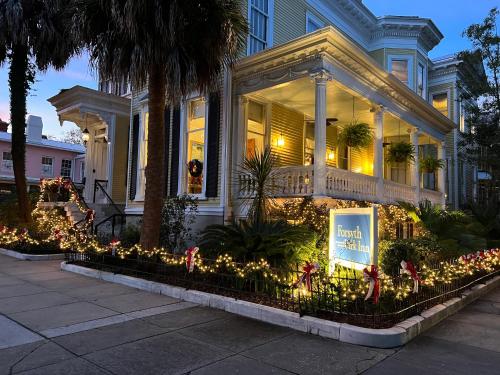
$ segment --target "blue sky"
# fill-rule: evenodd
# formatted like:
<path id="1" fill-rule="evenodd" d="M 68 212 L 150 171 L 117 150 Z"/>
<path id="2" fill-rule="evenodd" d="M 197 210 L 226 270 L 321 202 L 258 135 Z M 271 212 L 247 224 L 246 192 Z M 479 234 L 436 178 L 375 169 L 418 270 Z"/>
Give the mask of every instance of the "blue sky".
<path id="1" fill-rule="evenodd" d="M 431 58 L 448 54 L 468 48 L 468 42 L 460 36 L 462 32 L 469 24 L 481 22 L 492 7 L 500 5 L 500 0 L 363 0 L 364 4 L 377 16 L 386 15 L 410 15 L 431 18 L 446 38 L 429 53 Z M 64 130 L 72 128 L 72 124 L 66 122 L 61 129 L 55 110 L 47 101 L 48 98 L 58 93 L 61 89 L 79 85 L 96 88 L 97 84 L 94 75 L 89 71 L 87 56 L 80 56 L 71 60 L 65 70 L 58 72 L 51 70 L 44 74 L 38 74 L 36 83 L 28 98 L 28 113 L 42 116 L 44 123 L 44 133 L 58 136 L 62 134 Z M 0 70 L 0 118 L 5 120 L 9 118 L 9 96 L 7 80 L 8 68 L 4 65 Z"/>

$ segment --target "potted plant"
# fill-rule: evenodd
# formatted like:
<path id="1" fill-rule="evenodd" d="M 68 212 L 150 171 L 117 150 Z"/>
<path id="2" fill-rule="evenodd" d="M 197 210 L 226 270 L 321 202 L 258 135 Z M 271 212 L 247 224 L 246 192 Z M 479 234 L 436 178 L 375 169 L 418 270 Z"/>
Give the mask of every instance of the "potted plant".
<path id="1" fill-rule="evenodd" d="M 424 173 L 435 173 L 438 169 L 442 169 L 445 165 L 444 160 L 440 159 L 438 159 L 430 155 L 420 159 L 419 163 L 420 171 Z"/>
<path id="2" fill-rule="evenodd" d="M 366 123 L 358 123 L 357 121 L 353 121 L 342 128 L 338 136 L 338 143 L 353 148 L 357 149 L 366 148 L 372 143 L 373 139 L 373 135 L 369 125 Z"/>
<path id="3" fill-rule="evenodd" d="M 400 141 L 395 143 L 391 143 L 385 160 L 389 163 L 407 163 L 411 161 L 415 161 L 415 155 L 414 157 L 415 150 L 414 146 L 408 142 L 404 141 Z"/>

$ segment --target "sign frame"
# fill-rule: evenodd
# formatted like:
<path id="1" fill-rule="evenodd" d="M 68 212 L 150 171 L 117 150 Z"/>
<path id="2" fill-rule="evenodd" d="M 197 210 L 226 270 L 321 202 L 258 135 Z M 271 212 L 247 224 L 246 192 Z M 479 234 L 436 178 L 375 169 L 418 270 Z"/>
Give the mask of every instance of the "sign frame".
<path id="1" fill-rule="evenodd" d="M 377 265 L 378 263 L 378 214 L 377 207 L 373 206 L 372 207 L 362 208 L 354 208 L 330 209 L 329 218 L 330 218 L 329 229 L 329 256 L 330 274 L 334 272 L 335 264 L 339 264 L 348 268 L 362 270 L 372 264 Z M 369 216 L 370 224 L 369 244 L 370 248 L 370 264 L 365 264 L 336 257 L 337 254 L 336 243 L 334 236 L 335 230 L 335 220 L 336 216 L 342 216 L 344 215 L 356 215 Z"/>

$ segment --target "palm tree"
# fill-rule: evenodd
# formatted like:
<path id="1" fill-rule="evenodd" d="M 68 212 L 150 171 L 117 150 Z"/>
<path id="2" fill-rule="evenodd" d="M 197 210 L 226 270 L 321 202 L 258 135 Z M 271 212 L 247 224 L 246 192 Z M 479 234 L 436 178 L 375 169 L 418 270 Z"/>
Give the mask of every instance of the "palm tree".
<path id="1" fill-rule="evenodd" d="M 195 91 L 206 93 L 215 88 L 224 69 L 234 61 L 244 43 L 247 30 L 246 21 L 241 12 L 240 0 L 152 0 L 148 1 L 132 0 L 74 0 L 76 7 L 74 15 L 75 33 L 88 46 L 92 65 L 104 79 L 119 80 L 128 78 L 136 89 L 147 86 L 149 94 L 149 117 L 147 165 L 143 223 L 141 235 L 141 245 L 148 250 L 157 246 L 159 241 L 161 214 L 164 192 L 164 111 L 166 103 L 175 104 L 188 94 Z"/>
<path id="2" fill-rule="evenodd" d="M 7 61 L 9 62 L 10 111 L 12 130 L 12 158 L 19 210 L 19 218 L 21 223 L 29 224 L 31 220 L 31 210 L 27 192 L 27 186 L 25 172 L 25 138 L 26 97 L 35 78 L 36 71 L 44 71 L 51 67 L 58 69 L 63 69 L 70 57 L 78 50 L 67 32 L 67 20 L 70 15 L 69 0 L 0 0 L 0 65 Z"/>

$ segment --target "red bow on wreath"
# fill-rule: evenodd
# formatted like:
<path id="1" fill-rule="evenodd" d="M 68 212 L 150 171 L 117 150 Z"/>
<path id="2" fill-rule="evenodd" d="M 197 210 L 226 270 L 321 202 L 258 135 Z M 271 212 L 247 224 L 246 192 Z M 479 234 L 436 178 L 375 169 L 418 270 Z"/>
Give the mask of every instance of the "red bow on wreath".
<path id="1" fill-rule="evenodd" d="M 411 261 L 406 261 L 402 260 L 400 264 L 401 264 L 401 273 L 408 274 L 413 279 L 414 285 L 413 289 L 413 293 L 418 293 L 419 282 L 422 282 L 421 278 L 419 277 L 415 268 L 415 267 Z"/>
<path id="2" fill-rule="evenodd" d="M 306 262 L 306 264 L 302 269 L 304 272 L 299 279 L 293 286 L 297 287 L 304 284 L 309 292 L 312 292 L 311 275 L 312 274 L 316 272 L 319 268 L 319 265 L 316 263 L 312 263 Z"/>
<path id="3" fill-rule="evenodd" d="M 199 249 L 198 247 L 191 247 L 185 251 L 186 259 L 186 267 L 189 273 L 193 272 L 195 264 L 195 256 Z"/>
<path id="4" fill-rule="evenodd" d="M 365 301 L 373 296 L 373 304 L 377 304 L 379 299 L 380 293 L 380 286 L 378 269 L 376 265 L 371 265 L 370 270 L 367 268 L 363 268 L 363 274 L 365 282 L 370 282 L 369 289 L 365 297 Z"/>

